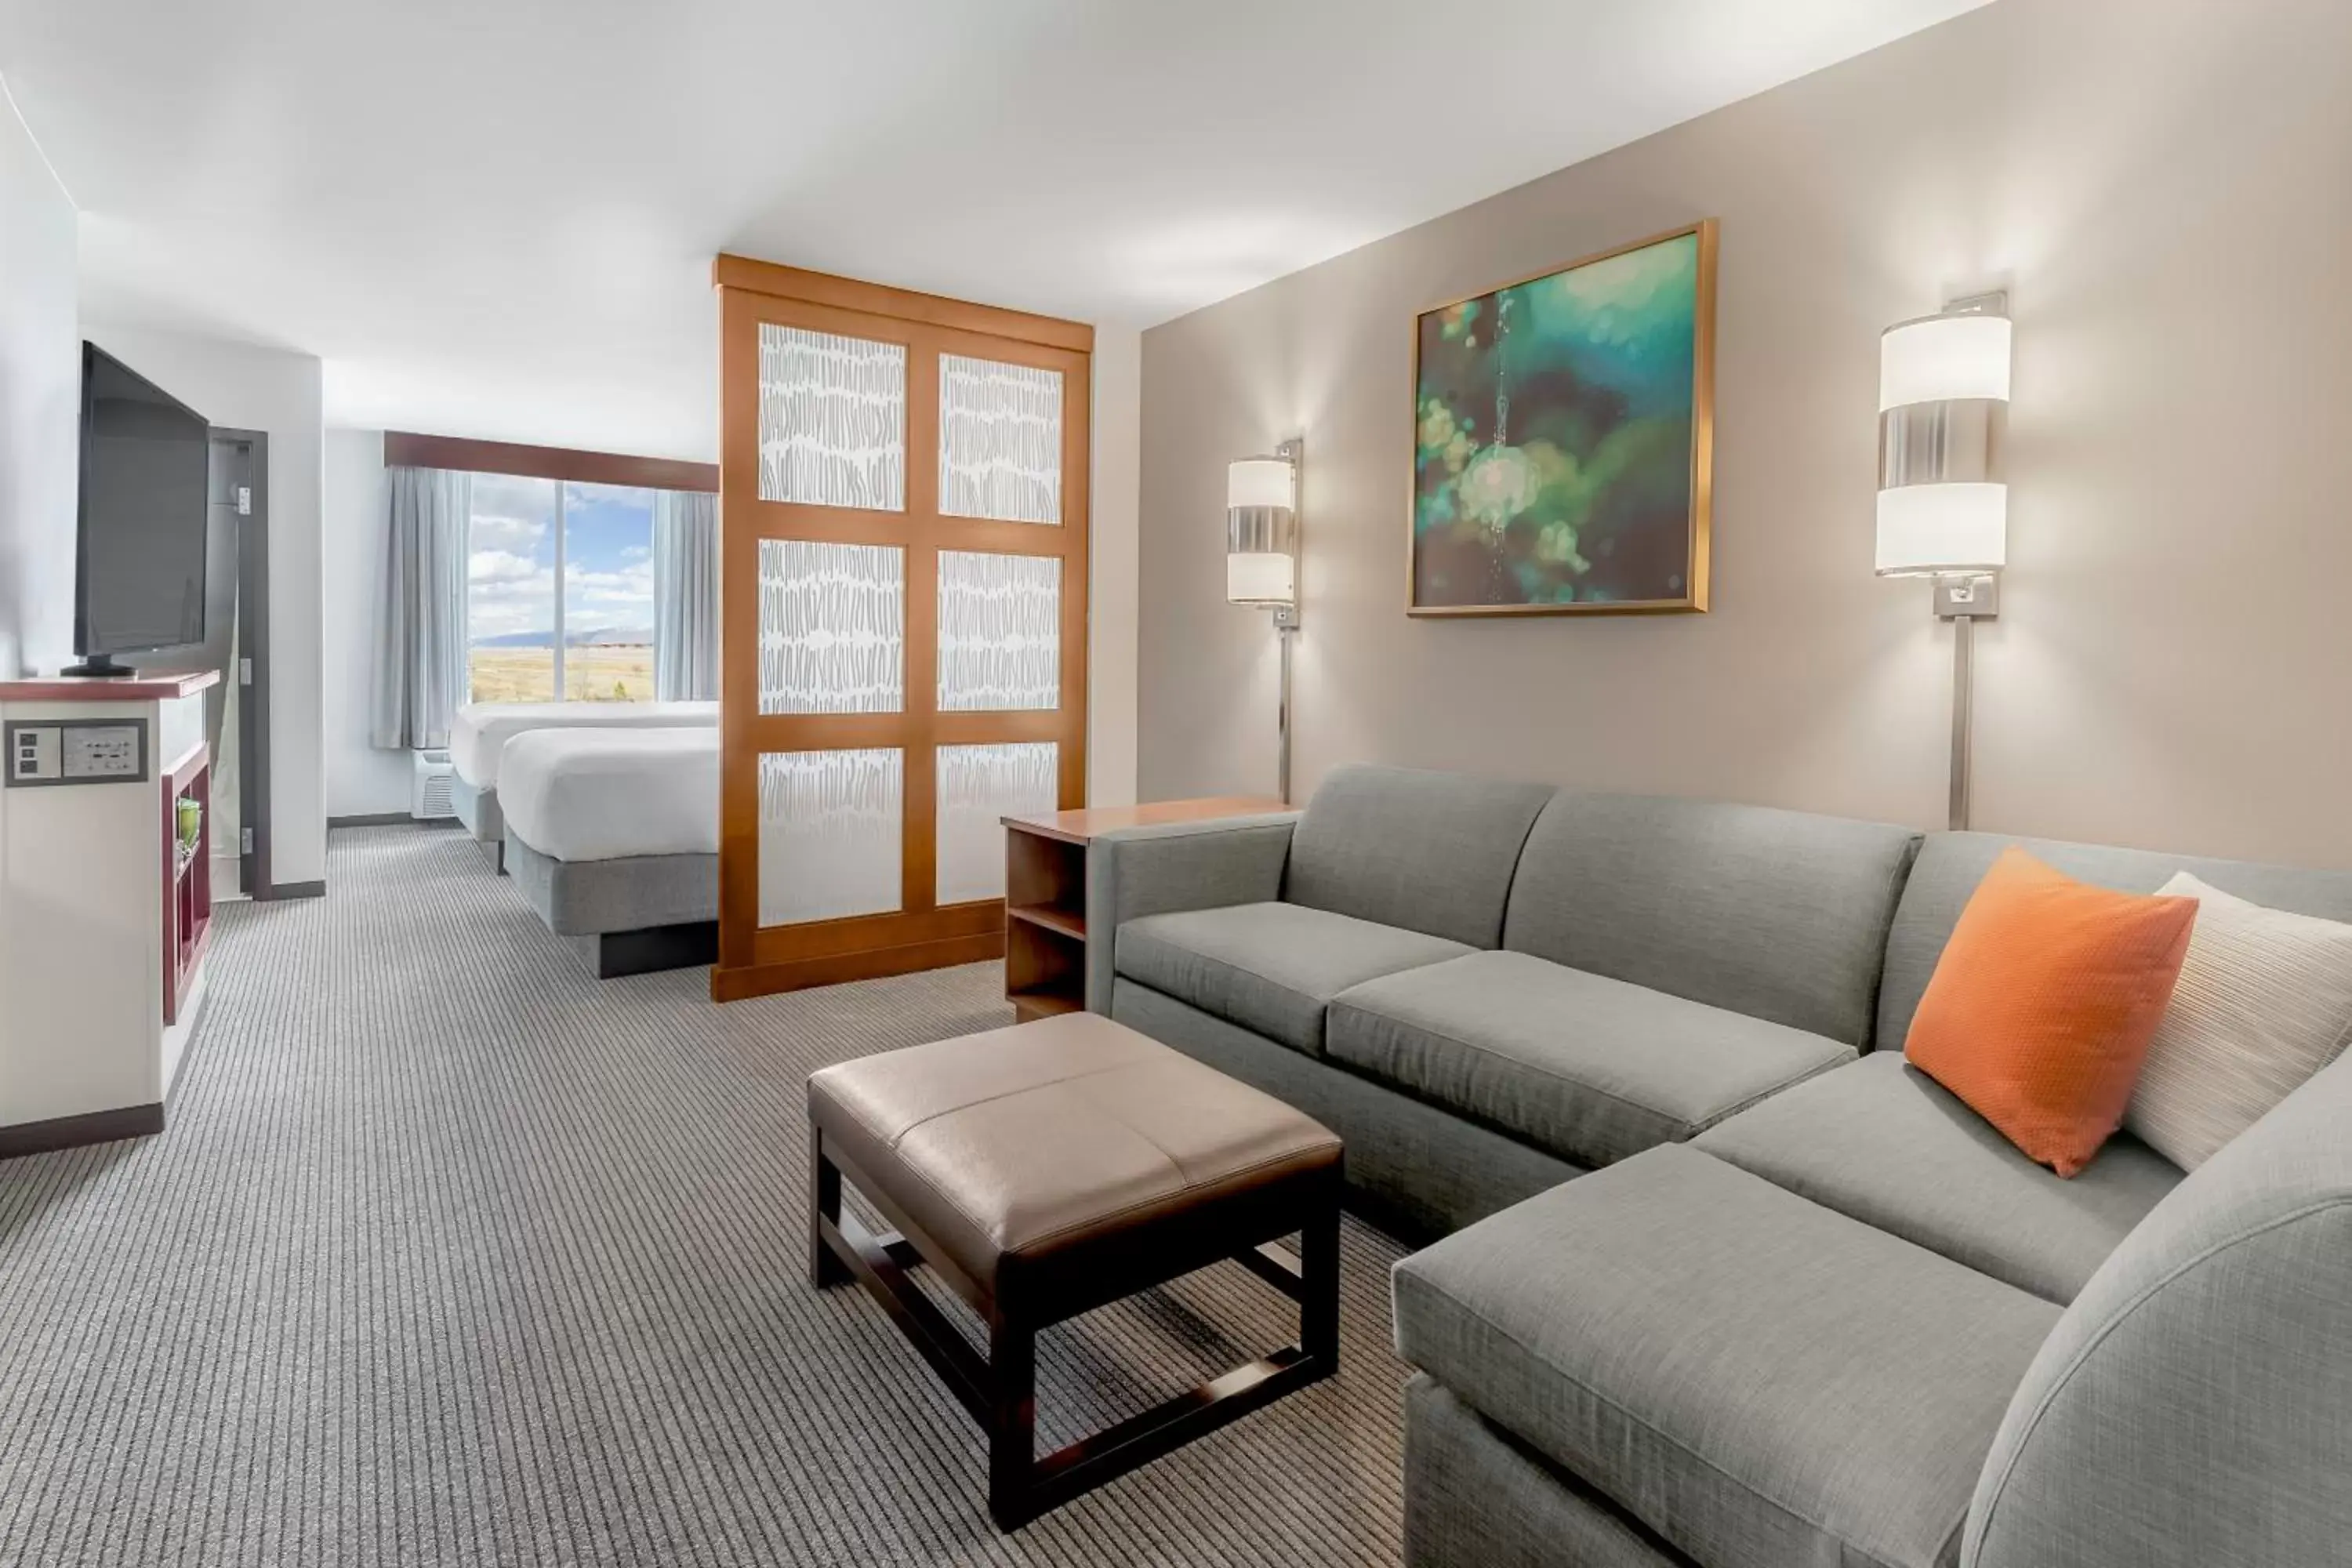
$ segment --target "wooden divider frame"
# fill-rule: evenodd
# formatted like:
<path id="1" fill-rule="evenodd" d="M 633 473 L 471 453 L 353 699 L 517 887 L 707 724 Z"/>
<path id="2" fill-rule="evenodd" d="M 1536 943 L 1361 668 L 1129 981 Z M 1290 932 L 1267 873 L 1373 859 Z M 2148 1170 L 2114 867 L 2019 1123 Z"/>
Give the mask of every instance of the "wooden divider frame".
<path id="1" fill-rule="evenodd" d="M 1003 899 L 941 906 L 937 903 L 936 750 L 940 745 L 1051 741 L 1058 743 L 1058 805 L 1072 808 L 1085 802 L 1091 327 L 722 254 L 712 269 L 720 307 L 721 738 L 719 960 L 710 972 L 715 1001 L 998 958 L 1005 951 Z M 907 352 L 905 510 L 894 512 L 768 501 L 759 499 L 759 329 L 765 322 L 905 345 Z M 761 715 L 758 710 L 758 553 L 762 538 L 892 545 L 905 552 L 906 661 L 902 712 L 884 714 Z M 890 747 L 903 752 L 902 894 L 899 911 L 763 929 L 759 921 L 759 757 L 761 752 Z M 1059 526 L 941 516 L 938 500 L 939 356 L 943 353 L 1058 370 L 1063 375 L 1062 520 Z M 937 558 L 941 548 L 1058 558 L 1062 563 L 1058 709 L 1051 711 L 943 712 L 937 711 Z"/>

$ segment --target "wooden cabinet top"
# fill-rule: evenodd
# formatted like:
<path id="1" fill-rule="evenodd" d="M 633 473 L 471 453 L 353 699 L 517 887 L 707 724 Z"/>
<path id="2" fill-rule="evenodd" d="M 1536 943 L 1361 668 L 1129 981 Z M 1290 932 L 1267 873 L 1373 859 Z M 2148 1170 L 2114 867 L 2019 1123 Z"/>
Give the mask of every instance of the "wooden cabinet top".
<path id="1" fill-rule="evenodd" d="M 1006 816 L 1002 820 L 1006 827 L 1076 844 L 1085 844 L 1096 836 L 1122 828 L 1193 822 L 1223 817 L 1284 812 L 1293 808 L 1273 797 L 1231 796 L 1150 803 L 1138 805 L 1094 807 L 1043 814 Z"/>
<path id="2" fill-rule="evenodd" d="M 221 677 L 215 669 L 180 674 L 142 673 L 129 677 L 109 678 L 54 676 L 0 681 L 0 701 L 134 702 L 171 700 L 193 694 L 215 685 Z"/>

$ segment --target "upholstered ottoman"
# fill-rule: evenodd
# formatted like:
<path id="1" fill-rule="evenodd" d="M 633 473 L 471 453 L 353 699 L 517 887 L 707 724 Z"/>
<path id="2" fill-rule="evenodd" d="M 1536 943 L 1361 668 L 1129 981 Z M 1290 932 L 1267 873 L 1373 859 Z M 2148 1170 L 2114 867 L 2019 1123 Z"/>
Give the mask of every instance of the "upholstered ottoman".
<path id="1" fill-rule="evenodd" d="M 1286 1105 L 1099 1016 L 1082 1013 L 866 1058 L 824 1069 L 811 1078 L 811 1282 L 821 1288 L 856 1277 L 884 1306 L 988 1434 L 990 1513 L 1006 1530 L 1335 1370 L 1338 1357 L 1340 1140 Z M 1046 1326 L 1231 1258 L 1300 1304 L 1299 1342 L 1041 1459 L 1034 1456 L 1035 1334 Z M 926 1262 L 982 1317 L 991 1343 L 985 1363 L 907 1273 Z M 898 1230 L 876 1237 L 841 1208 L 845 1175 Z M 1302 1237 L 1297 1266 L 1265 1246 L 1295 1232 Z"/>

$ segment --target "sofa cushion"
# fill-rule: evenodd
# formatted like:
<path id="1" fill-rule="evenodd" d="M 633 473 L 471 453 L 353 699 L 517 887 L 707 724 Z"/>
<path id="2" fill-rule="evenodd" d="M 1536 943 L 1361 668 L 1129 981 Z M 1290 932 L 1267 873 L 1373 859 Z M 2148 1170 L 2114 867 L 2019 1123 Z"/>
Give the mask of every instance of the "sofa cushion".
<path id="1" fill-rule="evenodd" d="M 1867 1047 L 1886 931 L 1920 835 L 1907 828 L 1770 809 L 1664 798 L 1561 794 L 1531 829 L 1511 891 L 1502 945 L 1577 968 L 1790 1026 L 1858 1047 Z"/>
<path id="2" fill-rule="evenodd" d="M 1290 903 L 1268 902 L 1153 915 L 1126 921 L 1117 929 L 1115 957 L 1118 973 L 1223 1019 L 1314 1056 L 1323 1053 L 1326 1005 L 1333 996 L 1359 983 L 1397 971 L 1460 956 L 1471 951 L 1461 943 Z"/>
<path id="3" fill-rule="evenodd" d="M 1903 888 L 1901 901 L 1886 939 L 1876 1038 L 1882 1048 L 1900 1049 L 1916 1009 L 1953 927 L 1985 871 L 2006 847 L 2020 843 L 2038 859 L 2072 878 L 2129 892 L 2153 893 L 2179 870 L 2188 870 L 2210 886 L 2268 908 L 2337 921 L 2352 921 L 2352 871 L 2317 870 L 1982 833 L 1940 833 L 1928 836 Z"/>
<path id="4" fill-rule="evenodd" d="M 1319 786 L 1294 831 L 1283 896 L 1287 901 L 1486 948 L 1497 945 L 1514 872 L 1531 824 L 1557 791 L 1549 785 L 1483 779 L 1453 773 L 1358 765 L 1338 769 Z"/>
<path id="5" fill-rule="evenodd" d="M 2198 900 L 2199 909 L 2188 952 L 2168 1009 L 2157 1029 L 2126 1115 L 2124 1126 L 2185 1170 L 2194 1170 L 2340 1054 L 2352 1040 L 2352 924 L 2272 910 L 2221 891 L 2184 871 L 2168 880 L 2162 891 Z"/>
<path id="6" fill-rule="evenodd" d="M 2197 916 L 2196 900 L 2126 893 L 2074 879 L 2012 846 L 1988 869 L 1952 932 L 1903 1042 L 1906 1058 L 1964 1100 L 2031 1157 L 2069 1178 L 2084 1167 L 2121 1123 L 2155 1031 L 2168 1005 Z"/>
<path id="7" fill-rule="evenodd" d="M 1596 1489 L 1696 1562 L 1722 1568 L 1816 1568 L 1827 1563 L 1927 1568 L 1954 1563 L 1970 1493 L 2012 1391 L 2060 1315 L 2055 1306 L 1797 1196 L 1692 1148 L 1658 1148 L 1513 1206 L 1402 1260 L 1393 1272 L 1398 1350 L 1487 1418 Z"/>
<path id="8" fill-rule="evenodd" d="M 1477 952 L 1371 980 L 1339 994 L 1332 1002 L 1326 1034 L 1327 1055 L 1363 1074 L 1584 1165 L 1602 1165 L 1663 1142 L 1678 1142 L 1779 1089 L 1854 1058 L 1853 1048 L 1814 1035 L 1509 952 Z"/>
<path id="9" fill-rule="evenodd" d="M 1880 1052 L 1798 1086 L 1704 1132 L 1693 1145 L 1802 1196 L 2057 1303 L 2070 1302 L 2115 1247 L 2183 1177 L 2180 1172 L 2130 1135 L 2117 1135 L 2075 1178 L 2063 1179 L 2030 1160 L 1965 1104 L 1893 1052 Z"/>

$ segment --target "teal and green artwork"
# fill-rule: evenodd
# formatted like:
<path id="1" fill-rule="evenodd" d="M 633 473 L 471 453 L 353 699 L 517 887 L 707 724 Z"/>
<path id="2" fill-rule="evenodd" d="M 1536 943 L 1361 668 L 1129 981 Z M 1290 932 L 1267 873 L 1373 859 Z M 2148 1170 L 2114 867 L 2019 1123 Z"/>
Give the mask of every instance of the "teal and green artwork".
<path id="1" fill-rule="evenodd" d="M 1414 451 L 1409 610 L 1415 614 L 1700 611 L 1706 609 L 1715 231 L 1712 219 L 1423 313 L 1416 319 Z"/>

